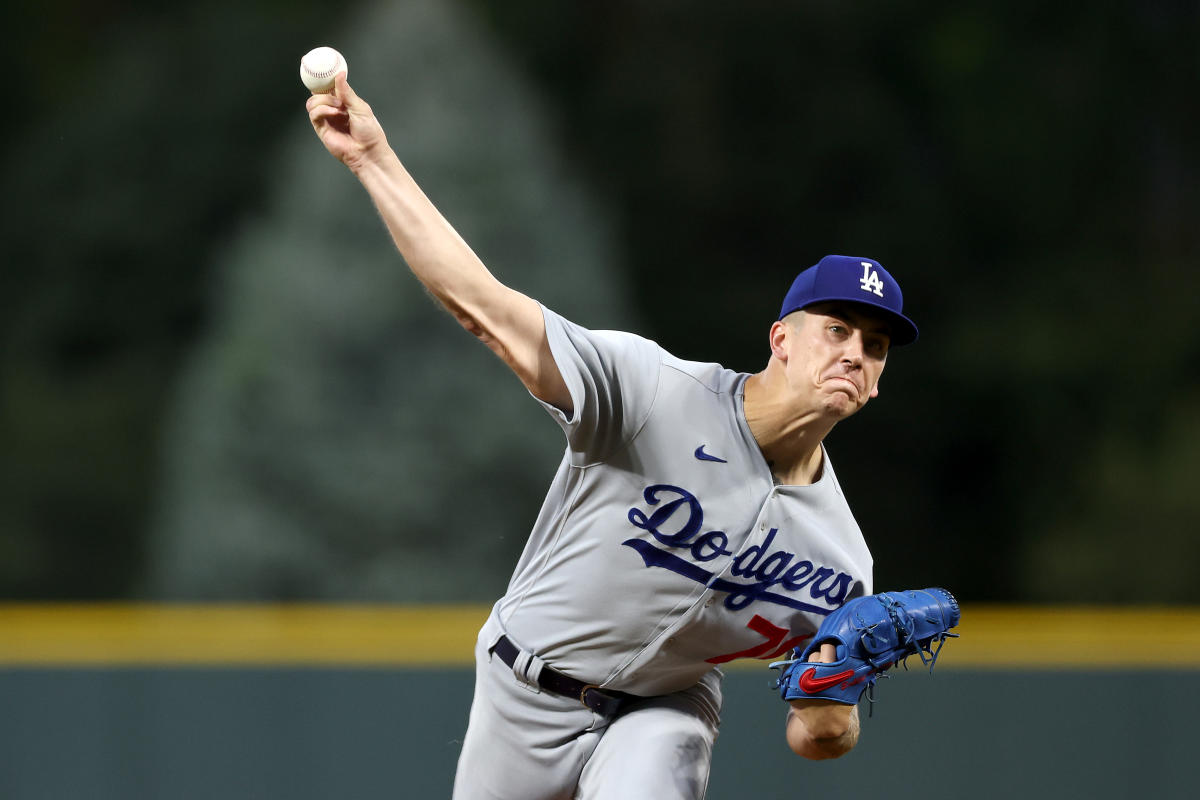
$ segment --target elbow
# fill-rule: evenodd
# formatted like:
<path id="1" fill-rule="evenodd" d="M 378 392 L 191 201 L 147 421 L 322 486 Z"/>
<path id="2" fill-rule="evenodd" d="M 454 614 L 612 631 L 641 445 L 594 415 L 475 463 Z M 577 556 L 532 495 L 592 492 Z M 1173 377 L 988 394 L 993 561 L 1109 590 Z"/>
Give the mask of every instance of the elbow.
<path id="1" fill-rule="evenodd" d="M 807 737 L 814 741 L 823 742 L 840 740 L 846 737 L 851 728 L 851 715 L 830 715 L 808 720 L 805 726 Z"/>
<path id="2" fill-rule="evenodd" d="M 790 743 L 793 751 L 798 755 L 809 760 L 826 760 L 839 758 L 852 750 L 855 742 L 849 740 L 844 736 L 825 739 L 817 738 L 810 738 L 795 744 Z"/>
<path id="3" fill-rule="evenodd" d="M 824 760 L 840 758 L 854 748 L 855 741 L 846 730 L 839 734 L 825 737 L 806 735 L 789 737 L 788 743 L 793 752 L 800 756 L 810 760 Z"/>
<path id="4" fill-rule="evenodd" d="M 858 741 L 859 731 L 857 708 L 849 707 L 846 714 L 829 714 L 803 718 L 795 713 L 789 715 L 787 730 L 787 741 L 791 750 L 798 755 L 810 760 L 823 760 L 839 758 L 854 748 Z"/>
<path id="5" fill-rule="evenodd" d="M 464 329 L 473 336 L 491 347 L 491 338 L 488 332 L 477 315 L 469 312 L 465 307 L 449 298 L 438 298 L 443 306 L 460 325 Z"/>

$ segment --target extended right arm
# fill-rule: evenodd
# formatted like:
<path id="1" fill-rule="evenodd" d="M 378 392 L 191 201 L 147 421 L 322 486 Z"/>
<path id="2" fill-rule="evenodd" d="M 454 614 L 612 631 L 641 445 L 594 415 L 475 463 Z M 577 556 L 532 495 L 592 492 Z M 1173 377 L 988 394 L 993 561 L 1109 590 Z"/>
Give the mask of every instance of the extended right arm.
<path id="1" fill-rule="evenodd" d="M 354 173 L 369 194 L 399 250 L 415 276 L 456 319 L 503 360 L 534 396 L 571 414 L 571 397 L 551 354 L 540 306 L 531 298 L 499 282 L 419 188 L 390 146 L 369 105 L 351 89 L 343 73 L 338 76 L 332 94 L 314 94 L 306 103 L 313 127 L 325 147 Z"/>

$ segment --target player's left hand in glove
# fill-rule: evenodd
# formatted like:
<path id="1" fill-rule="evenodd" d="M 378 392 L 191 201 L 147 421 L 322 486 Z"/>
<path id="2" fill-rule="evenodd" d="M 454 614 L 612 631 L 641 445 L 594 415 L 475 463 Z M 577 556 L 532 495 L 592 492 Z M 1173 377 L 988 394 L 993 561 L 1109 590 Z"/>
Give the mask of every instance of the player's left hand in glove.
<path id="1" fill-rule="evenodd" d="M 821 698 L 851 705 L 858 704 L 864 691 L 872 687 L 885 670 L 913 655 L 917 655 L 932 669 L 945 639 L 958 636 L 947 631 L 959 623 L 960 613 L 956 599 L 943 588 L 878 593 L 851 600 L 825 619 L 805 649 L 795 648 L 795 659 L 772 663 L 770 667 L 783 669 L 776 686 L 784 700 Z M 833 661 L 813 662 L 808 660 L 824 644 L 833 644 L 836 652 Z"/>

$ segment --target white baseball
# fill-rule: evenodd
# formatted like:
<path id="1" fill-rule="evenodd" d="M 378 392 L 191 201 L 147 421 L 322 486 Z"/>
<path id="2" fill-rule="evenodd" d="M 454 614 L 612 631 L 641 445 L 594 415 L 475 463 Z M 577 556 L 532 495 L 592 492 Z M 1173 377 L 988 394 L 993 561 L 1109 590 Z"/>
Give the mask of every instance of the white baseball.
<path id="1" fill-rule="evenodd" d="M 302 81 L 309 90 L 315 93 L 329 92 L 333 88 L 335 76 L 340 72 L 349 70 L 347 64 L 341 53 L 331 47 L 323 46 L 313 49 L 303 56 L 300 67 L 300 73 Z"/>

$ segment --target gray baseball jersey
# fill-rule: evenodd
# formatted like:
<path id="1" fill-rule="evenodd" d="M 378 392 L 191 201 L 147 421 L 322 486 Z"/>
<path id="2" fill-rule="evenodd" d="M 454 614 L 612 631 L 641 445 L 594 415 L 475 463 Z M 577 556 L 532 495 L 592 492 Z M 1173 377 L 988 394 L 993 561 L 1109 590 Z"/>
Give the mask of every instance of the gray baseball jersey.
<path id="1" fill-rule="evenodd" d="M 826 452 L 820 480 L 810 486 L 777 486 L 742 412 L 745 376 L 712 364 L 681 361 L 646 339 L 627 333 L 586 330 L 543 308 L 551 350 L 572 397 L 572 415 L 545 406 L 568 436 L 566 452 L 506 593 L 496 604 L 478 639 L 475 695 L 455 781 L 454 800 L 483 798 L 696 800 L 704 795 L 721 702 L 719 665 L 735 659 L 780 657 L 813 633 L 823 617 L 847 600 L 871 591 L 871 557 L 839 486 Z M 576 700 L 539 691 L 535 679 L 544 664 L 582 681 L 648 698 L 631 704 L 614 719 L 602 718 Z M 503 634 L 522 650 L 510 669 L 491 651 Z"/>
<path id="2" fill-rule="evenodd" d="M 691 686 L 717 664 L 743 657 L 769 659 L 782 655 L 815 631 L 822 618 L 847 600 L 871 592 L 871 556 L 842 493 L 827 453 L 820 480 L 809 486 L 777 486 L 744 417 L 742 389 L 747 376 L 716 365 L 679 360 L 649 340 L 624 332 L 589 331 L 543 308 L 551 350 L 573 399 L 572 417 L 546 406 L 565 431 L 569 445 L 505 596 L 497 603 L 493 615 L 510 637 L 556 669 L 583 680 L 642 696 L 664 694 Z"/>

